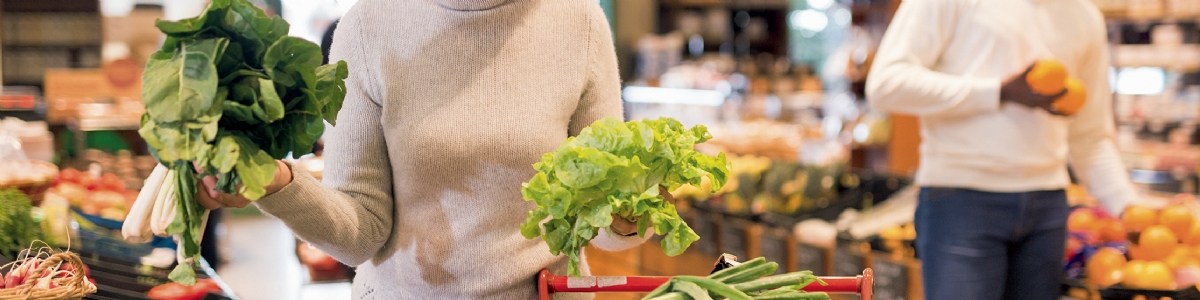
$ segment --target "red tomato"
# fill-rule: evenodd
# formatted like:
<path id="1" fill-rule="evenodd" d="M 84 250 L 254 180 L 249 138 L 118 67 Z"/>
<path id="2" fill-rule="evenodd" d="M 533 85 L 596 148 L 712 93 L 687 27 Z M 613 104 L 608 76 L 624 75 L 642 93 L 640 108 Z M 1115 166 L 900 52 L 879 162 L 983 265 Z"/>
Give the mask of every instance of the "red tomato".
<path id="1" fill-rule="evenodd" d="M 299 249 L 301 261 L 306 265 L 316 270 L 331 270 L 336 269 L 339 265 L 339 263 L 329 255 L 322 251 L 308 245 L 304 245 Z"/>
<path id="2" fill-rule="evenodd" d="M 220 287 L 215 281 L 211 279 L 204 278 L 202 279 L 197 279 L 197 283 L 192 287 L 194 290 L 203 291 L 207 293 L 214 293 L 218 294 L 223 292 Z"/>
<path id="3" fill-rule="evenodd" d="M 83 176 L 81 172 L 75 169 L 71 168 L 66 169 L 61 171 L 58 177 L 58 182 L 66 182 L 79 183 L 82 176 Z"/>
<path id="4" fill-rule="evenodd" d="M 207 291 L 173 282 L 160 285 L 154 287 L 147 292 L 147 298 L 154 300 L 198 300 L 203 298 L 207 293 Z"/>
<path id="5" fill-rule="evenodd" d="M 101 189 L 119 192 L 126 190 L 126 186 L 123 180 L 114 174 L 110 173 L 105 173 L 99 181 L 98 185 L 98 189 Z"/>

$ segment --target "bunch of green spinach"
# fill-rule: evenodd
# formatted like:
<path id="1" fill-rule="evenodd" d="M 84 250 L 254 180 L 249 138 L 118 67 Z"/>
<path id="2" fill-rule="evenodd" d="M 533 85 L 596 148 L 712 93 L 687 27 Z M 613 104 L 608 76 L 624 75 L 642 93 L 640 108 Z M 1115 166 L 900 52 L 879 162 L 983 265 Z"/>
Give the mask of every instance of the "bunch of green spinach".
<path id="1" fill-rule="evenodd" d="M 275 159 L 308 154 L 325 129 L 324 122 L 335 123 L 346 92 L 344 82 L 349 72 L 344 61 L 322 66 L 322 52 L 316 44 L 299 38 L 286 36 L 290 25 L 279 16 L 269 16 L 246 0 L 213 0 L 205 11 L 197 17 L 175 21 L 157 20 L 156 27 L 166 34 L 165 42 L 147 63 L 143 77 L 142 100 L 146 108 L 139 131 L 160 163 L 174 170 L 178 177 L 171 179 L 176 185 L 177 214 L 166 233 L 178 236 L 183 258 L 198 257 L 205 210 L 194 201 L 199 176 L 217 176 L 217 190 L 255 200 L 265 195 L 267 186 L 275 177 Z M 171 274 L 171 280 L 187 283 L 194 282 L 194 271 L 189 263 L 181 263 Z"/>
<path id="2" fill-rule="evenodd" d="M 679 255 L 700 237 L 679 217 L 674 205 L 660 194 L 660 186 L 673 190 L 684 184 L 699 185 L 704 176 L 710 178 L 712 192 L 720 190 L 728 176 L 728 164 L 723 152 L 714 157 L 695 151 L 694 146 L 711 138 L 704 125 L 686 128 L 677 120 L 666 118 L 625 122 L 610 118 L 597 121 L 581 131 L 579 135 L 569 138 L 555 151 L 544 155 L 533 167 L 538 171 L 522 188 L 523 197 L 537 205 L 529 213 L 520 231 L 527 238 L 542 237 L 553 255 L 566 254 L 568 258 L 568 273 L 579 276 L 580 250 L 597 235 L 599 229 L 609 227 L 614 216 L 636 221 L 639 237 L 651 231 L 664 237 L 659 241 L 665 253 L 672 256 Z"/>

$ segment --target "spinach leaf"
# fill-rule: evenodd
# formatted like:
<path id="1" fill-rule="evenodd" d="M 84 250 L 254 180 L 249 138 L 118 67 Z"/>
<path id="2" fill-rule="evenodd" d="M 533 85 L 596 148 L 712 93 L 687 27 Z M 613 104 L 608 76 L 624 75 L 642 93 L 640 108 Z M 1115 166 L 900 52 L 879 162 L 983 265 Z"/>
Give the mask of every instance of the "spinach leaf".
<path id="1" fill-rule="evenodd" d="M 175 170 L 178 176 L 172 180 L 177 187 L 177 215 L 166 231 L 179 237 L 181 257 L 198 256 L 201 229 L 206 211 L 194 201 L 197 175 L 215 175 L 218 179 L 218 189 L 257 200 L 265 195 L 265 188 L 274 177 L 276 159 L 307 154 L 323 133 L 325 121 L 334 122 L 346 94 L 344 80 L 349 73 L 344 61 L 322 66 L 320 48 L 311 42 L 288 36 L 289 24 L 278 16 L 268 16 L 246 0 L 213 0 L 203 14 L 193 18 L 176 21 L 157 21 L 156 26 L 168 36 L 159 51 L 151 55 L 144 72 L 142 98 L 147 110 L 141 119 L 139 133 L 146 140 L 151 152 L 162 164 Z M 185 282 L 194 281 L 194 268 L 182 263 L 171 274 L 170 279 Z M 203 167 L 203 174 L 197 174 L 192 164 Z"/>
<path id="2" fill-rule="evenodd" d="M 344 61 L 339 61 L 333 64 L 325 65 L 321 66 L 316 69 L 316 78 L 317 82 L 315 94 L 322 106 L 321 110 L 324 119 L 332 125 L 336 125 L 337 112 L 341 109 L 342 103 L 341 99 L 345 97 L 347 91 L 344 81 L 348 76 L 348 67 Z"/>
<path id="3" fill-rule="evenodd" d="M 283 37 L 271 44 L 264 57 L 263 66 L 266 72 L 276 83 L 292 88 L 314 87 L 316 79 L 315 74 L 316 68 L 321 65 L 322 57 L 319 47 L 311 42 L 295 37 Z"/>
<path id="4" fill-rule="evenodd" d="M 213 62 L 227 44 L 227 39 L 204 39 L 189 44 L 185 44 L 170 58 L 157 57 L 151 58 L 147 65 L 143 80 L 142 98 L 148 114 L 157 122 L 176 122 L 197 118 L 210 111 L 217 93 L 217 72 Z"/>

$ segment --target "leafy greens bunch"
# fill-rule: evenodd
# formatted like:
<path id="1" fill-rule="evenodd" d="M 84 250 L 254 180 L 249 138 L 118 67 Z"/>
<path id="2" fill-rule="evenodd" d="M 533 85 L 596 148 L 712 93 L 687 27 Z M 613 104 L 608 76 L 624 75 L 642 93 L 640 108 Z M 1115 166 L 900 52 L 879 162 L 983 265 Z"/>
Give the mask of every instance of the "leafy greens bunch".
<path id="1" fill-rule="evenodd" d="M 0 189 L 0 256 L 6 256 L 10 258 L 16 258 L 18 253 L 27 248 L 40 237 L 40 229 L 31 216 L 32 205 L 30 199 L 22 192 L 14 188 Z"/>
<path id="2" fill-rule="evenodd" d="M 157 20 L 156 27 L 168 36 L 161 49 L 152 55 L 143 74 L 142 100 L 146 107 L 139 131 L 161 164 L 174 171 L 176 178 L 168 179 L 176 185 L 176 217 L 167 229 L 167 233 L 179 237 L 182 257 L 192 258 L 198 255 L 205 210 L 194 201 L 197 177 L 211 175 L 218 177 L 217 188 L 223 192 L 240 195 L 253 200 L 263 197 L 275 174 L 275 160 L 290 155 L 298 156 L 310 153 L 314 144 L 324 131 L 324 121 L 333 124 L 346 92 L 344 81 L 349 72 L 344 61 L 322 66 L 322 51 L 314 43 L 287 35 L 289 24 L 278 16 L 269 16 L 246 0 L 213 0 L 205 11 L 197 17 L 176 21 Z M 171 280 L 191 282 L 195 273 L 188 263 L 181 263 L 172 273 Z"/>
<path id="3" fill-rule="evenodd" d="M 551 253 L 558 255 L 565 253 L 568 257 L 568 273 L 579 276 L 580 249 L 598 235 L 598 229 L 610 226 L 614 216 L 636 221 L 639 237 L 651 231 L 662 236 L 661 244 L 666 254 L 673 256 L 680 254 L 700 237 L 679 217 L 674 205 L 659 194 L 660 186 L 672 190 L 684 184 L 698 185 L 704 176 L 713 181 L 711 187 L 715 192 L 725 183 L 728 172 L 727 162 L 723 153 L 713 157 L 696 151 L 693 146 L 712 138 L 704 126 L 686 128 L 676 120 L 668 118 L 623 122 L 610 118 L 597 121 L 581 131 L 579 135 L 569 138 L 555 151 L 544 155 L 533 167 L 539 172 L 522 186 L 523 197 L 537 205 L 530 213 L 520 231 L 527 238 L 541 237 L 549 246 Z"/>

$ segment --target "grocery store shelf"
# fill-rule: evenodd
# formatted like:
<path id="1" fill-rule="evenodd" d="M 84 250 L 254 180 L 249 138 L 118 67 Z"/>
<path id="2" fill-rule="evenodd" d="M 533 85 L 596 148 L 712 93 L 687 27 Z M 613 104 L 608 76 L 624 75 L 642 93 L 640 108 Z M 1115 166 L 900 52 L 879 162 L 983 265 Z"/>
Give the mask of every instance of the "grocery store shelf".
<path id="1" fill-rule="evenodd" d="M 59 43 L 32 43 L 28 44 L 7 44 L 3 46 L 6 50 L 47 50 L 70 49 L 81 48 L 98 49 L 102 46 L 98 44 L 81 44 Z"/>
<path id="2" fill-rule="evenodd" d="M 85 132 L 92 131 L 138 130 L 140 121 L 136 119 L 124 118 L 87 118 L 85 119 L 73 119 L 68 122 L 68 128 L 75 131 L 81 131 Z"/>
<path id="3" fill-rule="evenodd" d="M 1174 47 L 1165 47 L 1153 45 L 1118 45 L 1113 48 L 1113 65 L 1120 67 L 1158 67 L 1172 70 L 1187 71 L 1193 71 L 1200 70 L 1200 45 L 1182 45 Z"/>

